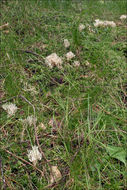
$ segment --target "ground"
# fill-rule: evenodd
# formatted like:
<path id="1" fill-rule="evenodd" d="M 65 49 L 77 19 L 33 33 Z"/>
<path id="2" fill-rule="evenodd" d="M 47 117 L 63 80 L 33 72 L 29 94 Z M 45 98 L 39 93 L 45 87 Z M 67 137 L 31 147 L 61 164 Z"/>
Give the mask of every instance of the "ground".
<path id="1" fill-rule="evenodd" d="M 0 111 L 1 115 L 0 124 L 0 171 L 1 175 L 0 180 L 0 185 L 2 189 L 10 190 L 13 189 L 17 190 L 22 189 L 27 190 L 31 189 L 78 190 L 108 189 L 113 190 L 126 189 L 126 146 L 127 124 L 127 66 L 126 59 L 127 55 L 126 42 L 126 20 L 120 20 L 120 15 L 126 15 L 127 2 L 123 0 L 120 1 L 116 0 L 95 1 L 91 0 L 78 1 L 64 0 L 47 0 L 43 1 L 35 0 L 7 0 L 1 2 L 0 10 L 1 22 L 1 26 L 8 23 L 8 26 L 3 27 L 0 31 L 1 44 L 0 55 L 1 63 L 0 70 Z M 62 68 L 53 67 L 49 68 L 45 63 L 45 58 L 52 53 L 56 53 L 63 60 Z M 28 152 L 35 145 L 39 147 L 39 151 L 42 155 L 42 159 L 37 162 L 36 166 L 28 159 Z M 95 19 L 114 21 L 117 27 L 94 27 Z M 9 116 L 3 108 L 3 104 L 14 103 L 18 108 L 15 114 Z M 50 179 L 52 166 L 56 166 L 61 175 L 60 179 L 53 183 Z M 23 124 L 28 116 L 36 117 L 36 122 Z M 67 61 L 65 55 L 71 51 L 76 55 L 72 60 Z M 70 47 L 64 48 L 64 39 L 68 39 L 70 43 Z M 79 31 L 79 24 L 86 26 L 83 30 Z M 74 61 L 79 61 L 81 65 L 74 67 Z"/>

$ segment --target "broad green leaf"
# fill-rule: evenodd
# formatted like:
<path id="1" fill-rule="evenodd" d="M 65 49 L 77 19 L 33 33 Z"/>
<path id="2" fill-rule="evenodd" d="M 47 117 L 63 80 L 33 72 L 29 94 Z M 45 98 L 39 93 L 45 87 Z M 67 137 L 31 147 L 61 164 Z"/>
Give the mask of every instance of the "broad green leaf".
<path id="1" fill-rule="evenodd" d="M 110 145 L 106 147 L 107 151 L 111 157 L 116 159 L 124 163 L 126 167 L 126 151 L 121 147 L 119 147 L 111 146 Z"/>

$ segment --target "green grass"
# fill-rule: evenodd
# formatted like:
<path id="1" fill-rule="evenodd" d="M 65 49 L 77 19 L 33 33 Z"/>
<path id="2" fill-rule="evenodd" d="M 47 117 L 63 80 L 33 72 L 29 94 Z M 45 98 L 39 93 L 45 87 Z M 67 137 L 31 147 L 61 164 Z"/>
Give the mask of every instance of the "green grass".
<path id="1" fill-rule="evenodd" d="M 18 110 L 15 115 L 11 117 L 7 117 L 7 113 L 0 107 L 1 116 L 0 123 L 0 171 L 1 175 L 0 180 L 0 188 L 9 190 L 13 189 L 20 190 L 38 189 L 41 190 L 49 185 L 50 171 L 50 167 L 43 159 L 37 163 L 37 167 L 45 173 L 43 177 L 38 170 L 29 165 L 30 162 L 27 155 L 32 145 L 36 145 L 35 133 L 34 126 L 24 126 L 21 121 L 30 115 L 34 115 L 32 104 L 35 108 L 35 114 L 37 118 L 38 137 L 41 148 L 45 155 L 51 166 L 57 165 L 62 175 L 62 179 L 48 188 L 58 190 L 81 190 L 108 189 L 113 190 L 126 189 L 126 146 L 127 124 L 127 90 L 126 33 L 126 21 L 121 22 L 119 18 L 122 14 L 126 14 L 126 1 L 105 0 L 104 5 L 97 1 L 88 0 L 80 1 L 62 0 L 64 1 L 52 0 L 41 1 L 35 0 L 24 1 L 16 0 L 10 1 L 8 0 L 1 3 L 1 25 L 9 22 L 9 29 L 0 30 L 1 46 L 0 56 L 1 61 L 0 88 L 1 106 L 6 102 L 11 102 L 17 104 Z M 49 69 L 44 63 L 44 58 L 48 55 L 55 52 L 60 56 L 64 56 L 68 51 L 72 51 L 76 56 L 75 60 L 79 60 L 81 65 L 77 68 L 73 67 L 73 63 L 68 64 L 65 59 L 61 70 L 57 68 Z M 118 25 L 114 28 L 107 27 L 105 28 L 95 28 L 93 24 L 96 19 L 113 21 Z M 63 47 L 63 39 L 68 39 L 71 44 L 68 50 Z M 78 27 L 81 22 L 87 27 L 81 32 L 78 31 Z M 46 126 L 46 131 L 38 127 L 41 122 Z M 53 117 L 55 129 L 48 124 Z M 119 151 L 114 154 L 110 146 Z M 26 52 L 26 50 L 38 54 L 39 56 Z M 90 61 L 90 66 L 86 66 L 86 61 Z M 25 97 L 30 103 L 22 99 L 21 96 Z M 93 31 L 89 32 L 89 24 Z M 32 90 L 24 90 L 29 88 L 32 86 Z M 23 158 L 27 163 L 19 158 Z M 5 30 L 9 31 L 6 35 Z M 61 122 L 60 127 L 57 123 Z"/>

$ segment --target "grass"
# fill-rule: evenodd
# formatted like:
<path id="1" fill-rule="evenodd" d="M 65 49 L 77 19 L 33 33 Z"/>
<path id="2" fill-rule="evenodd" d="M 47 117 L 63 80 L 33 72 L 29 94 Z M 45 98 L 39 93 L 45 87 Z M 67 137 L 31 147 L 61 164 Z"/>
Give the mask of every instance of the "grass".
<path id="1" fill-rule="evenodd" d="M 61 180 L 51 185 L 48 189 L 79 190 L 109 189 L 113 190 L 126 189 L 126 145 L 127 123 L 127 75 L 126 71 L 127 67 L 126 59 L 127 55 L 126 42 L 126 21 L 121 22 L 119 18 L 122 14 L 126 14 L 126 1 L 106 0 L 103 5 L 98 1 L 72 1 L 68 0 L 62 1 L 49 0 L 41 1 L 34 0 L 24 1 L 16 0 L 10 1 L 9 0 L 1 2 L 1 25 L 8 22 L 9 24 L 8 33 L 1 29 L 1 50 L 0 54 L 1 58 L 1 79 L 0 86 L 1 106 L 6 102 L 11 102 L 17 104 L 18 110 L 15 115 L 11 117 L 7 117 L 7 113 L 0 107 L 1 115 L 0 123 L 1 127 L 0 140 L 0 185 L 2 189 L 22 189 L 26 190 L 33 189 L 46 189 L 49 184 L 50 172 L 50 168 L 44 158 L 36 164 L 38 168 L 45 173 L 43 177 L 39 171 L 29 164 L 30 162 L 27 155 L 32 145 L 36 145 L 36 140 L 34 126 L 24 126 L 21 120 L 26 118 L 30 115 L 34 115 L 32 104 L 35 108 L 35 114 L 37 118 L 37 124 L 38 138 L 41 148 L 45 155 L 51 166 L 57 165 L 62 175 Z M 68 51 L 72 51 L 76 56 L 76 60 L 80 61 L 80 67 L 73 67 L 73 61 L 68 65 L 65 59 L 63 69 L 54 68 L 50 70 L 44 63 L 44 58 L 55 51 L 60 56 L 64 56 Z M 118 25 L 114 28 L 107 27 L 105 28 L 95 28 L 93 24 L 94 20 L 98 18 L 104 20 L 112 20 Z M 63 39 L 69 39 L 71 46 L 67 51 L 63 45 Z M 81 32 L 78 31 L 78 27 L 81 22 L 87 27 Z M 40 126 L 40 122 L 44 124 L 46 128 L 44 131 Z M 53 126 L 48 124 L 52 118 L 54 122 Z M 85 65 L 87 60 L 90 64 L 89 66 Z M 117 151 L 114 154 L 115 147 Z"/>

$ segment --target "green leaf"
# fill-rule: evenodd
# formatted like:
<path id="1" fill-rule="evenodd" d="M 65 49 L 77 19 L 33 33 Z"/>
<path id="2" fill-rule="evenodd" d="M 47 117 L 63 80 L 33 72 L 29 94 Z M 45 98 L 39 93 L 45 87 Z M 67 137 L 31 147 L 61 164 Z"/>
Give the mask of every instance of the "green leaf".
<path id="1" fill-rule="evenodd" d="M 108 145 L 106 148 L 107 151 L 111 157 L 116 159 L 124 163 L 126 167 L 126 151 L 121 147 L 117 147 Z"/>

